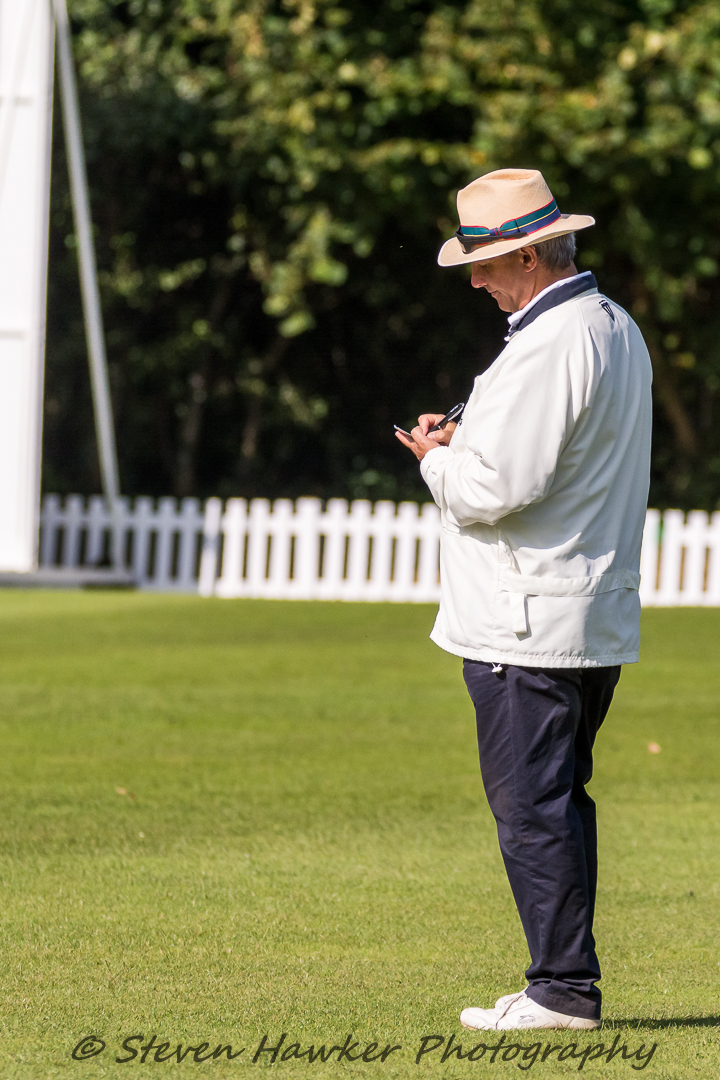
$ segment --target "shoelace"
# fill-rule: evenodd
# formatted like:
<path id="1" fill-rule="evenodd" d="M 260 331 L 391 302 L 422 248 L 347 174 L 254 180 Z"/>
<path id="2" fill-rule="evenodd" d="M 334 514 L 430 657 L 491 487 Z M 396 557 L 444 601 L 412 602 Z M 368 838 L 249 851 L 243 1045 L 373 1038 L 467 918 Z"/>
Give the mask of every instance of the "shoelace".
<path id="1" fill-rule="evenodd" d="M 506 1002 L 501 1013 L 496 1022 L 496 1025 L 521 998 L 526 998 L 525 992 L 521 991 L 512 997 L 512 999 Z"/>

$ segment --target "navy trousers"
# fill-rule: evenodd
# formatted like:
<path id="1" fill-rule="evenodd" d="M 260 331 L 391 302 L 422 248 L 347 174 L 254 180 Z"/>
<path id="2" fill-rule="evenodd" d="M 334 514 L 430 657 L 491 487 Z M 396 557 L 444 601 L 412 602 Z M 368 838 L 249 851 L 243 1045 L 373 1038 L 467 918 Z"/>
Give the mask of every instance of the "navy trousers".
<path id="1" fill-rule="evenodd" d="M 592 776 L 592 753 L 595 736 L 607 713 L 621 668 L 545 669 L 495 665 L 465 659 L 463 675 L 476 711 L 481 773 L 489 805 L 496 820 L 501 851 L 530 952 L 531 964 L 527 971 L 529 998 L 556 1012 L 592 1019 L 600 1018 L 601 994 L 596 982 L 601 977 L 592 930 L 597 878 L 597 836 L 595 804 L 584 788 Z"/>

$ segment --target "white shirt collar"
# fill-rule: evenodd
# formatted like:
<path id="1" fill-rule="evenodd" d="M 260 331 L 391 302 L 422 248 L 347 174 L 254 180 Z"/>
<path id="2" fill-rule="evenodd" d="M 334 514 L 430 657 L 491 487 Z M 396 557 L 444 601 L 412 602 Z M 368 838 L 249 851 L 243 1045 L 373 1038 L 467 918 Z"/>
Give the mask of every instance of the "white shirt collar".
<path id="1" fill-rule="evenodd" d="M 568 278 L 564 278 L 552 283 L 540 292 L 524 307 L 515 312 L 511 313 L 508 317 L 508 323 L 511 328 L 530 311 L 533 306 L 543 297 L 552 291 L 572 281 L 587 277 L 591 275 L 591 271 L 586 271 Z"/>

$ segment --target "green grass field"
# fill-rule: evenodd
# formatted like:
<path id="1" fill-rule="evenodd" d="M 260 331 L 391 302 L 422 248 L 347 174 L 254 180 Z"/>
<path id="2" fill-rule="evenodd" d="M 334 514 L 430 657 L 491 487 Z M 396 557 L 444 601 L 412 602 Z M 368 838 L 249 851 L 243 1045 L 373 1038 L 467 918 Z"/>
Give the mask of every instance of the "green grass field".
<path id="1" fill-rule="evenodd" d="M 471 710 L 457 661 L 427 641 L 434 610 L 425 606 L 216 601 L 126 593 L 0 593 L 1 853 L 0 1077 L 16 1078 L 202 1075 L 251 1077 L 269 1066 L 290 1077 L 448 1078 L 530 1075 L 590 1077 L 720 1078 L 720 610 L 646 611 L 641 665 L 627 668 L 598 743 L 592 792 L 600 805 L 601 873 L 596 931 L 604 971 L 605 1023 L 601 1033 L 529 1033 L 492 1051 L 500 1037 L 461 1031 L 458 1010 L 523 986 L 526 951 L 480 782 Z M 371 1060 L 297 1057 L 311 1046 L 338 1046 Z M 91 1034 L 107 1044 L 97 1057 L 74 1061 L 73 1048 Z M 466 1052 L 484 1041 L 491 1049 L 441 1061 L 451 1033 Z M 252 1061 L 265 1034 L 271 1047 L 286 1033 L 275 1066 L 267 1053 Z M 415 1064 L 422 1037 L 441 1034 L 446 1041 Z M 629 1056 L 600 1057 L 616 1040 Z M 238 1058 L 209 1056 L 226 1044 Z M 387 1045 L 402 1047 L 373 1062 Z"/>

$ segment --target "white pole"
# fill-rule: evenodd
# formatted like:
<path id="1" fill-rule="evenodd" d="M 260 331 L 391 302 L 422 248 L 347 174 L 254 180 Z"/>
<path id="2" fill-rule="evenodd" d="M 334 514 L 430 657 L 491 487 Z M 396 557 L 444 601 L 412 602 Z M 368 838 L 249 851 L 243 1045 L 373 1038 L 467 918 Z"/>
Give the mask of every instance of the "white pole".
<path id="1" fill-rule="evenodd" d="M 0 463 L 0 571 L 30 572 L 36 564 L 38 537 L 48 231 L 50 144 L 52 105 L 52 23 L 48 0 L 0 0 Z"/>
<path id="2" fill-rule="evenodd" d="M 88 195 L 85 162 L 81 133 L 79 109 L 65 0 L 53 0 L 57 30 L 58 59 L 63 117 L 69 169 L 74 219 L 77 238 L 82 296 L 92 387 L 103 491 L 111 511 L 115 513 L 120 490 L 114 426 L 111 403 L 106 354 Z M 118 561 L 116 528 L 114 530 L 113 563 Z"/>
<path id="3" fill-rule="evenodd" d="M 28 53 L 31 43 L 31 32 L 33 28 L 33 19 L 37 0 L 26 0 L 21 16 L 20 26 L 16 41 L 10 80 L 7 85 L 4 100 L 0 98 L 1 109 L 0 114 L 0 198 L 2 197 L 5 177 L 9 165 L 14 125 L 21 85 L 24 76 Z"/>

